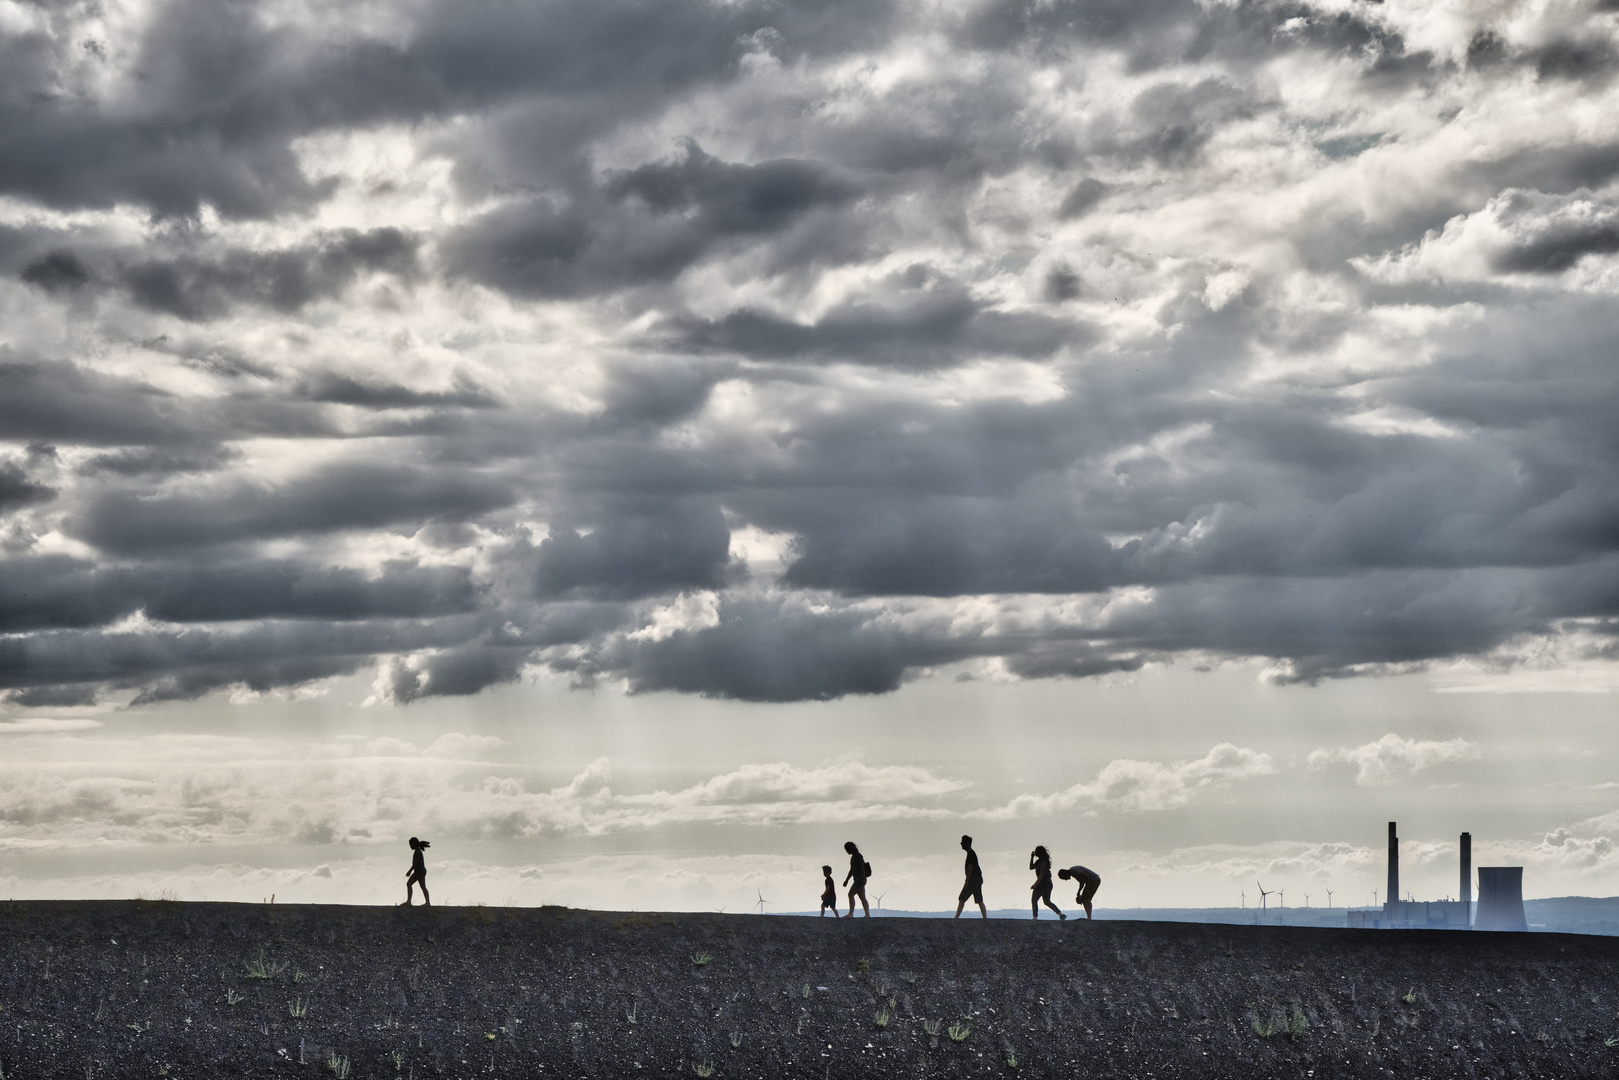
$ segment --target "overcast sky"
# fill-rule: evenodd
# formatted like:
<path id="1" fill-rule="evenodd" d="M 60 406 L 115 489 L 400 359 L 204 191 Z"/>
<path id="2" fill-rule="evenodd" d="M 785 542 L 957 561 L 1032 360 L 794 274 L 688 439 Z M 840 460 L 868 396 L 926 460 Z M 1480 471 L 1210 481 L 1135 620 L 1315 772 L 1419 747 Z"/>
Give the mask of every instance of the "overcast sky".
<path id="1" fill-rule="evenodd" d="M 1528 894 L 1619 894 L 1619 763 L 1612 740 L 1619 671 L 1619 16 L 1615 0 L 974 0 L 377 0 L 339 5 L 219 0 L 0 3 L 0 894 L 392 900 L 413 832 L 430 837 L 445 899 L 737 909 L 763 888 L 785 909 L 813 906 L 820 864 L 860 837 L 894 906 L 942 908 L 954 894 L 960 831 L 980 833 L 1000 903 L 1022 905 L 1033 843 L 1104 873 L 1103 904 L 1227 904 L 1263 874 L 1302 899 L 1366 902 L 1381 882 L 1383 823 L 1401 816 L 1416 889 L 1455 894 L 1454 834 L 1471 827 L 1484 860 L 1525 864 Z"/>

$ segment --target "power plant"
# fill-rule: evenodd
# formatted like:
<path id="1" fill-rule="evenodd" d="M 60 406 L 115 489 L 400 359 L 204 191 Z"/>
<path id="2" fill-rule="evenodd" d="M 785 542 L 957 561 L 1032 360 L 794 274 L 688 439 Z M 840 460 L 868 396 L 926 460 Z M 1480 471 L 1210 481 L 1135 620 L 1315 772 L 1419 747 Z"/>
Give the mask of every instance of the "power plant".
<path id="1" fill-rule="evenodd" d="M 1471 833 L 1460 834 L 1460 899 L 1455 901 L 1412 901 L 1400 899 L 1399 844 L 1396 821 L 1388 823 L 1387 899 L 1380 909 L 1349 911 L 1347 925 L 1351 928 L 1376 929 L 1433 929 L 1526 931 L 1528 927 L 1523 905 L 1522 886 L 1522 867 L 1478 867 L 1479 890 L 1476 917 L 1473 906 Z"/>

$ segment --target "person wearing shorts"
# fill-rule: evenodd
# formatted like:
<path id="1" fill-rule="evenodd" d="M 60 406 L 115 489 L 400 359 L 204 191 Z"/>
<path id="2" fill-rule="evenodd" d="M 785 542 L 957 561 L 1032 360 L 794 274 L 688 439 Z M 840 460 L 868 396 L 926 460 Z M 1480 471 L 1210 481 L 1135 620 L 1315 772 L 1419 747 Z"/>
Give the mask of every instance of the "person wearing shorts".
<path id="1" fill-rule="evenodd" d="M 426 870 L 423 852 L 430 846 L 429 842 L 420 840 L 412 836 L 409 841 L 413 854 L 411 867 L 406 875 L 407 889 L 407 898 L 403 906 L 412 906 L 413 887 L 419 885 L 423 894 L 425 906 L 432 906 L 426 883 Z"/>
<path id="2" fill-rule="evenodd" d="M 958 905 L 954 918 L 959 919 L 966 902 L 971 898 L 976 903 L 984 919 L 988 918 L 987 912 L 982 893 L 983 875 L 975 852 L 972 847 L 972 837 L 963 834 L 960 843 L 961 848 L 966 852 L 965 865 L 965 882 L 958 898 Z"/>
<path id="3" fill-rule="evenodd" d="M 839 917 L 838 910 L 838 901 L 835 882 L 832 876 L 832 869 L 830 865 L 823 865 L 824 888 L 821 898 L 821 905 L 820 916 L 824 917 L 826 910 L 830 908 L 835 919 Z"/>
<path id="4" fill-rule="evenodd" d="M 855 897 L 859 897 L 866 918 L 870 918 L 869 906 L 865 892 L 866 883 L 869 875 L 866 862 L 856 845 L 851 841 L 844 845 L 845 851 L 850 854 L 850 869 L 844 880 L 844 884 L 848 884 L 852 879 L 853 883 L 848 895 L 850 905 L 849 918 L 853 918 Z"/>
<path id="5" fill-rule="evenodd" d="M 1092 901 L 1101 883 L 1101 878 L 1097 873 L 1083 866 L 1077 865 L 1058 871 L 1058 876 L 1065 880 L 1075 880 L 1078 884 L 1078 889 L 1075 901 L 1083 906 L 1088 919 L 1092 918 Z"/>

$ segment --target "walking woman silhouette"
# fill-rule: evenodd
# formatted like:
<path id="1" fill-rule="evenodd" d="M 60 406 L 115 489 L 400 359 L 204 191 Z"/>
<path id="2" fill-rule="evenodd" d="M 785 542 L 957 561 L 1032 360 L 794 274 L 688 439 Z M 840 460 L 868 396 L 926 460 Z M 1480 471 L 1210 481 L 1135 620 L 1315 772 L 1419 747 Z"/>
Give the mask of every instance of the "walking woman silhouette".
<path id="1" fill-rule="evenodd" d="M 413 889 L 414 885 L 420 885 L 425 906 L 432 906 L 426 882 L 426 870 L 423 852 L 430 847 L 430 843 L 412 836 L 409 841 L 409 845 L 413 851 L 412 864 L 406 875 L 407 898 L 402 906 L 412 906 Z"/>

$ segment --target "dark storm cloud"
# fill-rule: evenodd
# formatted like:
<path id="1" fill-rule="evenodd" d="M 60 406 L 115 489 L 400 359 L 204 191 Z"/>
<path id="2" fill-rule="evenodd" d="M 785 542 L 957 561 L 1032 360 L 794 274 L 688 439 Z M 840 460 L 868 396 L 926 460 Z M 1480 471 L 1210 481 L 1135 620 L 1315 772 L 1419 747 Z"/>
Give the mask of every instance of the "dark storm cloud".
<path id="1" fill-rule="evenodd" d="M 22 280 L 50 292 L 80 288 L 91 281 L 91 273 L 72 251 L 59 250 L 50 252 L 29 263 L 20 274 Z"/>
<path id="2" fill-rule="evenodd" d="M 913 368 L 944 367 L 987 356 L 1047 357 L 1065 345 L 1083 345 L 1092 337 L 1087 327 L 1041 314 L 996 312 L 961 288 L 946 284 L 926 289 L 895 289 L 878 302 L 856 301 L 832 309 L 814 323 L 806 325 L 755 311 L 736 311 L 719 320 L 690 323 L 682 327 L 676 340 L 681 347 L 700 352 L 719 350 L 758 359 L 814 359 Z"/>
<path id="3" fill-rule="evenodd" d="M 600 189 L 580 190 L 562 198 L 546 197 L 502 208 L 467 226 L 449 245 L 453 265 L 473 278 L 524 296 L 568 296 L 675 277 L 719 243 L 732 239 L 760 238 L 788 229 L 815 210 L 843 205 L 859 193 L 854 185 L 820 163 L 781 159 L 751 165 L 719 161 L 688 139 L 681 160 L 649 164 L 609 177 Z"/>
<path id="4" fill-rule="evenodd" d="M 718 625 L 700 630 L 678 632 L 660 641 L 620 639 L 586 661 L 564 660 L 552 664 L 560 669 L 611 673 L 625 677 L 634 692 L 674 691 L 760 702 L 831 699 L 851 694 L 879 694 L 895 690 L 913 668 L 961 659 L 977 651 L 974 643 L 910 633 L 895 627 L 881 625 L 868 614 L 852 611 L 821 613 L 796 603 L 784 604 L 737 598 L 721 604 Z"/>
<path id="5" fill-rule="evenodd" d="M 424 618 L 476 611 L 479 596 L 465 568 L 433 568 L 401 563 L 385 564 L 377 574 L 285 561 L 267 561 L 203 567 L 190 563 L 148 565 L 139 569 L 97 567 L 88 561 L 61 556 L 12 557 L 0 565 L 0 634 L 47 628 L 99 627 L 140 611 L 155 620 L 178 623 L 270 619 L 357 620 L 377 618 Z"/>
<path id="6" fill-rule="evenodd" d="M 314 301 L 333 298 L 362 272 L 383 272 L 408 279 L 416 273 L 419 240 L 391 227 L 362 233 L 352 229 L 321 237 L 309 245 L 290 250 L 235 252 L 216 260 L 182 258 L 142 262 L 122 270 L 121 280 L 139 305 L 194 321 L 220 317 L 236 303 L 253 303 L 291 313 Z"/>
<path id="7" fill-rule="evenodd" d="M 170 445 L 194 440 L 199 430 L 213 425 L 197 417 L 188 405 L 146 384 L 100 373 L 69 362 L 25 359 L 7 346 L 0 346 L 0 433 L 11 439 L 37 439 L 91 445 Z"/>
<path id="8" fill-rule="evenodd" d="M 565 526 L 553 526 L 548 537 L 540 543 L 537 556 L 536 591 L 542 598 L 581 597 L 628 599 L 686 589 L 719 588 L 726 583 L 730 533 L 718 504 L 711 501 L 690 501 L 649 503 L 616 507 L 587 536 Z"/>
<path id="9" fill-rule="evenodd" d="M 335 465 L 278 486 L 234 484 L 209 495 L 144 496 L 116 490 L 93 500 L 71 525 L 75 534 L 102 550 L 132 554 L 150 551 L 412 523 L 434 518 L 467 519 L 509 504 L 514 496 L 510 484 L 499 480 L 441 473 L 404 466 Z"/>
<path id="10" fill-rule="evenodd" d="M 928 668 L 993 662 L 1016 678 L 1090 678 L 1190 653 L 1271 658 L 1282 679 L 1312 680 L 1470 655 L 1619 618 L 1619 454 L 1611 281 L 1619 152 L 1599 125 L 1522 137 L 1493 124 L 1500 92 L 1536 95 L 1561 118 L 1572 96 L 1605 93 L 1614 51 L 1602 16 L 1513 28 L 1428 26 L 1402 8 L 1179 0 L 988 0 L 951 15 L 874 0 L 714 3 L 703 0 L 439 0 L 330 25 L 232 0 L 171 0 L 145 12 L 39 7 L 0 40 L 0 193 L 24 209 L 0 225 L 0 301 L 9 313 L 0 398 L 0 681 L 14 706 L 184 699 L 234 685 L 262 691 L 375 668 L 378 701 L 473 694 L 538 665 L 633 687 L 771 702 L 888 692 Z"/>
<path id="11" fill-rule="evenodd" d="M 0 515 L 21 507 L 51 500 L 57 495 L 54 489 L 31 479 L 21 466 L 14 462 L 0 462 Z"/>

